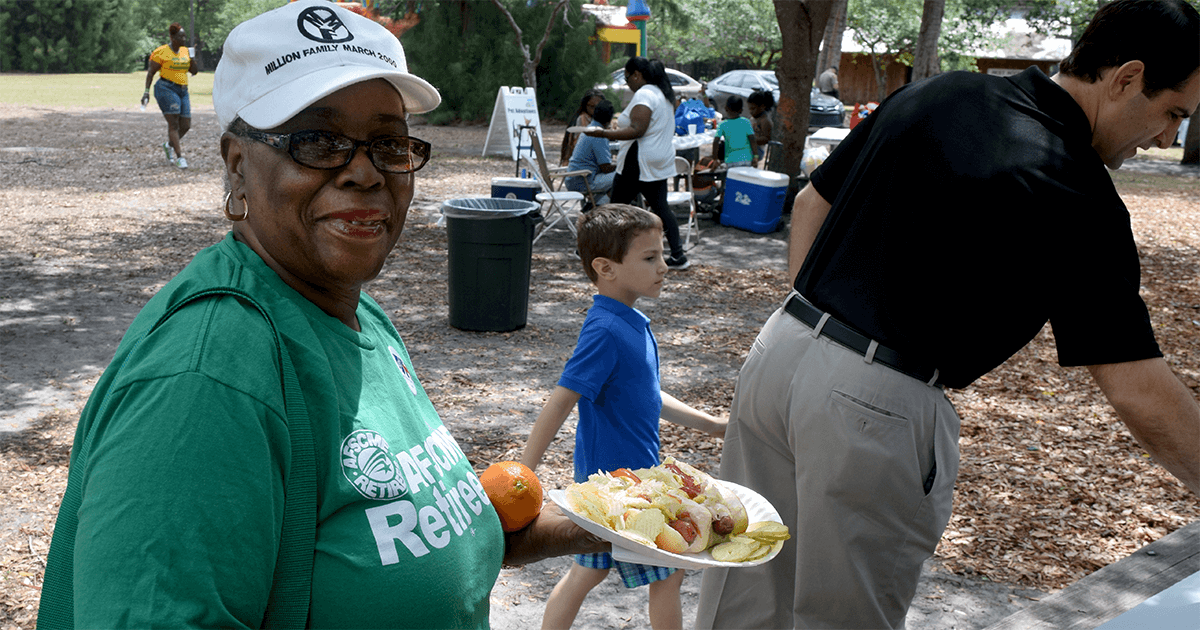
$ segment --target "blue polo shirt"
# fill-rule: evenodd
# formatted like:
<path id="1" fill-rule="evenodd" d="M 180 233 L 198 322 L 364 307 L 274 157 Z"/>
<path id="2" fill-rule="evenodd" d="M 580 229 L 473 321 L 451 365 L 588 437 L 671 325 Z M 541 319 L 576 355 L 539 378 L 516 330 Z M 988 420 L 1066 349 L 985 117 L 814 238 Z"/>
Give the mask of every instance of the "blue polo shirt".
<path id="1" fill-rule="evenodd" d="M 576 348 L 557 384 L 580 394 L 574 457 L 574 481 L 581 482 L 597 471 L 610 471 L 621 467 L 636 468 L 653 466 L 659 464 L 659 420 L 662 406 L 657 344 L 649 325 L 650 321 L 643 313 L 609 297 L 596 295 L 580 332 Z"/>

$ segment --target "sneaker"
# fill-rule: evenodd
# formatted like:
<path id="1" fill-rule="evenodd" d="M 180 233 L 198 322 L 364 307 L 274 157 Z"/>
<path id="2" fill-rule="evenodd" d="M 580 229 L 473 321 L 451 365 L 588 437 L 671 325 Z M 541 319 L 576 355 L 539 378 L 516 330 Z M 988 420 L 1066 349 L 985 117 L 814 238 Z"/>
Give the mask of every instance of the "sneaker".
<path id="1" fill-rule="evenodd" d="M 176 162 L 172 156 L 172 152 L 171 148 L 168 143 L 164 142 L 161 146 L 163 148 L 167 160 L 173 163 Z"/>
<path id="2" fill-rule="evenodd" d="M 187 169 L 188 165 L 186 159 L 182 156 L 173 161 L 176 166 L 181 169 Z"/>
<path id="3" fill-rule="evenodd" d="M 669 269 L 682 270 L 689 268 L 691 263 L 684 254 L 680 254 L 678 257 L 672 256 L 665 259 L 665 261 Z"/>

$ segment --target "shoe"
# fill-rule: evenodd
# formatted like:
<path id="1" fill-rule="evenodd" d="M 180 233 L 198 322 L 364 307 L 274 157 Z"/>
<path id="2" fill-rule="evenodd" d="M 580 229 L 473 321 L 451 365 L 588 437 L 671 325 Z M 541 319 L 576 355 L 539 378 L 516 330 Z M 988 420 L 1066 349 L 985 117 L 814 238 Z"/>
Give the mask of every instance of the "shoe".
<path id="1" fill-rule="evenodd" d="M 170 162 L 174 163 L 175 161 L 172 156 L 172 152 L 171 148 L 168 143 L 164 142 L 161 146 L 165 153 L 166 159 Z"/>
<path id="2" fill-rule="evenodd" d="M 188 165 L 186 159 L 182 156 L 173 161 L 173 162 L 178 168 L 183 169 L 187 169 Z"/>
<path id="3" fill-rule="evenodd" d="M 680 254 L 678 257 L 672 256 L 665 259 L 665 261 L 669 269 L 682 270 L 689 268 L 691 263 L 684 254 Z"/>

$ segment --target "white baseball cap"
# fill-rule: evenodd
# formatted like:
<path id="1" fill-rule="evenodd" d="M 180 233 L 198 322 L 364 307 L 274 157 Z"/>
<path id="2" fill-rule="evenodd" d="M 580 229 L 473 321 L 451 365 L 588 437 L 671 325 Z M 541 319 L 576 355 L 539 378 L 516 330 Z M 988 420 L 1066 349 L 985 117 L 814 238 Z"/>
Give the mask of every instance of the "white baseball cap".
<path id="1" fill-rule="evenodd" d="M 241 23 L 228 36 L 214 77 L 213 100 L 219 122 L 224 130 L 237 118 L 258 129 L 271 129 L 287 121 L 309 105 L 346 86 L 376 78 L 388 80 L 401 93 L 407 113 L 423 113 L 433 110 L 441 101 L 438 91 L 428 82 L 408 72 L 404 51 L 397 37 L 379 24 L 326 0 L 298 0 Z"/>

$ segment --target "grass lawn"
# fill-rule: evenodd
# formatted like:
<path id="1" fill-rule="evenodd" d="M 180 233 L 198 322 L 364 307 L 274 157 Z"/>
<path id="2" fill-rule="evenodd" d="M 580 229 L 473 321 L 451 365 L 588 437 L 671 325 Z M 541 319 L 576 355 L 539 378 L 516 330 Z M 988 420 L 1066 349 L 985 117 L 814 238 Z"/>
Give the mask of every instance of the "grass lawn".
<path id="1" fill-rule="evenodd" d="M 0 103 L 56 107 L 94 107 L 133 108 L 138 107 L 145 84 L 145 71 L 131 73 L 54 74 L 0 73 Z M 213 72 L 201 72 L 194 76 L 189 76 L 189 89 L 192 106 L 212 106 Z M 148 109 L 156 106 L 152 97 Z"/>

